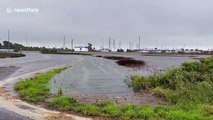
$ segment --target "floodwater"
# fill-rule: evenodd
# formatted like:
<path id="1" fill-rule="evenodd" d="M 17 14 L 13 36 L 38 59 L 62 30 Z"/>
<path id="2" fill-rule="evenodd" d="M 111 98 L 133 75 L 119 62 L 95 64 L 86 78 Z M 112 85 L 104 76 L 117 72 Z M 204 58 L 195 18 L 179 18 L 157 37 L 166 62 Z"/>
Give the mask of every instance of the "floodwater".
<path id="1" fill-rule="evenodd" d="M 128 94 L 133 93 L 132 89 L 128 87 L 128 85 L 124 81 L 130 77 L 128 76 L 135 75 L 142 75 L 146 76 L 157 72 L 166 70 L 174 66 L 174 67 L 179 65 L 184 62 L 193 60 L 192 58 L 186 57 L 151 56 L 131 55 L 121 55 L 127 57 L 131 57 L 137 60 L 141 60 L 145 61 L 146 65 L 140 68 L 130 68 L 123 66 L 118 65 L 115 60 L 111 60 L 98 57 L 88 56 L 82 56 L 83 60 L 79 63 L 73 66 L 67 70 L 56 76 L 50 81 L 51 87 L 51 93 L 56 94 L 61 89 L 64 95 L 77 94 L 95 94 L 108 95 L 117 97 Z"/>

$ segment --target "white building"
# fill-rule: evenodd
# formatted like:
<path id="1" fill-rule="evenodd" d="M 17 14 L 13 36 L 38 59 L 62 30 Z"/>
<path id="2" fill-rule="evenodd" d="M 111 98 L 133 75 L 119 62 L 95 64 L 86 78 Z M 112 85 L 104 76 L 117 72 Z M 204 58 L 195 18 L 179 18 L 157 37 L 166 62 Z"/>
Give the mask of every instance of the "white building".
<path id="1" fill-rule="evenodd" d="M 78 52 L 83 51 L 88 51 L 88 48 L 84 46 L 78 46 L 73 49 Z"/>

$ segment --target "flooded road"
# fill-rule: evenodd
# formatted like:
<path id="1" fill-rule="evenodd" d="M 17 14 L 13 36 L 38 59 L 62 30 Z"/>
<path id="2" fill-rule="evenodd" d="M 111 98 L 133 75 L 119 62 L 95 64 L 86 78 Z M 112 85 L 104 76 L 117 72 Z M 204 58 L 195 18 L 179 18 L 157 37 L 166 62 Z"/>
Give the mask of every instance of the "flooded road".
<path id="1" fill-rule="evenodd" d="M 2 118 L 9 116 L 8 119 L 32 119 L 39 119 L 45 117 L 46 113 L 52 113 L 52 112 L 39 108 L 35 108 L 35 107 L 23 102 L 16 99 L 7 100 L 3 96 L 9 92 L 12 95 L 16 95 L 13 91 L 13 86 L 18 80 L 26 78 L 36 74 L 42 72 L 50 70 L 54 68 L 65 66 L 71 66 L 71 68 L 59 75 L 58 75 L 50 81 L 51 89 L 52 93 L 57 93 L 58 89 L 63 89 L 63 94 L 72 94 L 77 93 L 76 96 L 77 98 L 81 93 L 80 98 L 84 95 L 84 99 L 90 101 L 92 96 L 94 98 L 98 96 L 93 96 L 89 94 L 103 94 L 99 97 L 105 100 L 109 100 L 112 98 L 104 97 L 102 95 L 109 95 L 118 96 L 127 94 L 132 93 L 132 90 L 128 87 L 124 81 L 128 76 L 133 75 L 147 75 L 159 70 L 175 65 L 179 65 L 183 62 L 187 61 L 191 61 L 191 59 L 186 57 L 162 57 L 152 56 L 130 55 L 121 55 L 124 56 L 132 57 L 135 59 L 140 60 L 144 60 L 147 64 L 141 69 L 135 69 L 129 68 L 122 66 L 117 65 L 114 60 L 109 60 L 107 59 L 89 56 L 63 55 L 46 55 L 38 53 L 33 53 L 25 53 L 27 57 L 17 58 L 10 58 L 0 59 L 0 87 L 6 87 L 7 93 L 3 92 L 1 93 L 0 100 L 1 105 L 0 108 L 0 114 L 3 115 Z M 126 102 L 131 103 L 129 100 L 135 99 L 139 104 L 148 103 L 153 104 L 153 98 L 149 94 L 143 95 L 136 96 L 132 97 L 131 95 L 127 96 L 123 102 L 124 103 Z M 23 109 L 16 106 L 24 105 L 35 109 L 36 112 L 32 111 L 27 111 Z M 154 99 L 154 103 L 158 103 L 158 99 Z M 141 99 L 145 97 L 145 99 Z"/>
<path id="2" fill-rule="evenodd" d="M 121 56 L 127 57 L 131 57 L 137 60 L 143 60 L 147 64 L 139 69 L 137 68 L 130 68 L 123 66 L 119 66 L 116 62 L 115 60 L 111 60 L 98 57 L 87 56 L 83 56 L 83 61 L 77 65 L 74 66 L 59 75 L 58 75 L 51 80 L 51 83 L 52 93 L 57 94 L 57 92 L 61 89 L 65 95 L 80 93 L 83 94 L 97 94 L 115 96 L 117 97 L 129 94 L 129 93 L 133 93 L 132 89 L 128 87 L 128 86 L 124 81 L 124 80 L 129 78 L 129 76 L 134 75 L 147 75 L 164 70 L 171 68 L 173 66 L 177 66 L 184 62 L 188 61 L 192 61 L 192 59 L 187 57 L 173 57 L 151 56 L 131 55 L 123 55 Z M 120 56 L 122 55 L 118 55 L 116 56 Z"/>

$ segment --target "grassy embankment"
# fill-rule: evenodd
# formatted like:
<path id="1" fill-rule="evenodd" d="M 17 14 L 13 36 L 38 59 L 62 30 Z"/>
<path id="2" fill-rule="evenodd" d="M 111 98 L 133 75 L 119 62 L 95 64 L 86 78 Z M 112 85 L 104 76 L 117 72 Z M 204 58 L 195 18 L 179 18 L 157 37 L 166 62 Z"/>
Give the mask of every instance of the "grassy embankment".
<path id="1" fill-rule="evenodd" d="M 213 59 L 211 58 L 201 59 L 199 62 L 191 62 L 183 63 L 179 68 L 173 69 L 163 74 L 154 75 L 146 77 L 140 76 L 132 76 L 132 80 L 130 84 L 129 84 L 135 91 L 139 91 L 145 89 L 152 91 L 154 95 L 161 97 L 167 101 L 172 104 L 166 109 L 170 109 L 166 112 L 163 112 L 162 116 L 178 115 L 176 119 L 180 118 L 181 119 L 213 119 L 213 63 Z"/>
<path id="2" fill-rule="evenodd" d="M 130 85 L 135 91 L 139 91 L 143 89 L 148 89 L 158 96 L 161 97 L 171 103 L 171 105 L 163 106 L 164 105 L 155 106 L 155 107 L 147 105 L 136 105 L 128 104 L 123 106 L 119 106 L 113 103 L 109 102 L 103 102 L 95 104 L 87 104 L 81 103 L 70 97 L 57 95 L 48 105 L 49 105 L 60 110 L 66 111 L 70 111 L 86 115 L 93 116 L 105 116 L 118 119 L 153 119 L 186 120 L 213 120 L 213 108 L 212 104 L 213 96 L 213 59 L 206 59 L 199 62 L 185 63 L 180 67 L 167 72 L 163 74 L 150 76 L 146 77 L 136 76 L 132 76 L 132 80 Z M 64 69 L 60 69 L 41 74 L 30 80 L 21 81 L 14 86 L 22 98 L 28 101 L 33 102 L 39 102 L 43 101 L 48 97 L 49 93 L 48 80 L 56 74 L 62 71 Z"/>
<path id="3" fill-rule="evenodd" d="M 25 55 L 21 53 L 0 53 L 0 58 L 11 58 L 20 57 L 24 57 Z"/>

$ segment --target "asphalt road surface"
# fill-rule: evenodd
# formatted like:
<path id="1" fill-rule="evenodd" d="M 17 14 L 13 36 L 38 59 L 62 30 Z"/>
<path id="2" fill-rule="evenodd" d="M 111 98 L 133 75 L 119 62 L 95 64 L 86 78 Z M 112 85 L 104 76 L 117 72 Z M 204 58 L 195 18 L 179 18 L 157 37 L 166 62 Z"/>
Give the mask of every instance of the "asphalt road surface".
<path id="1" fill-rule="evenodd" d="M 0 120 L 32 120 L 30 118 L 22 116 L 14 112 L 7 110 L 3 108 L 0 108 Z"/>

